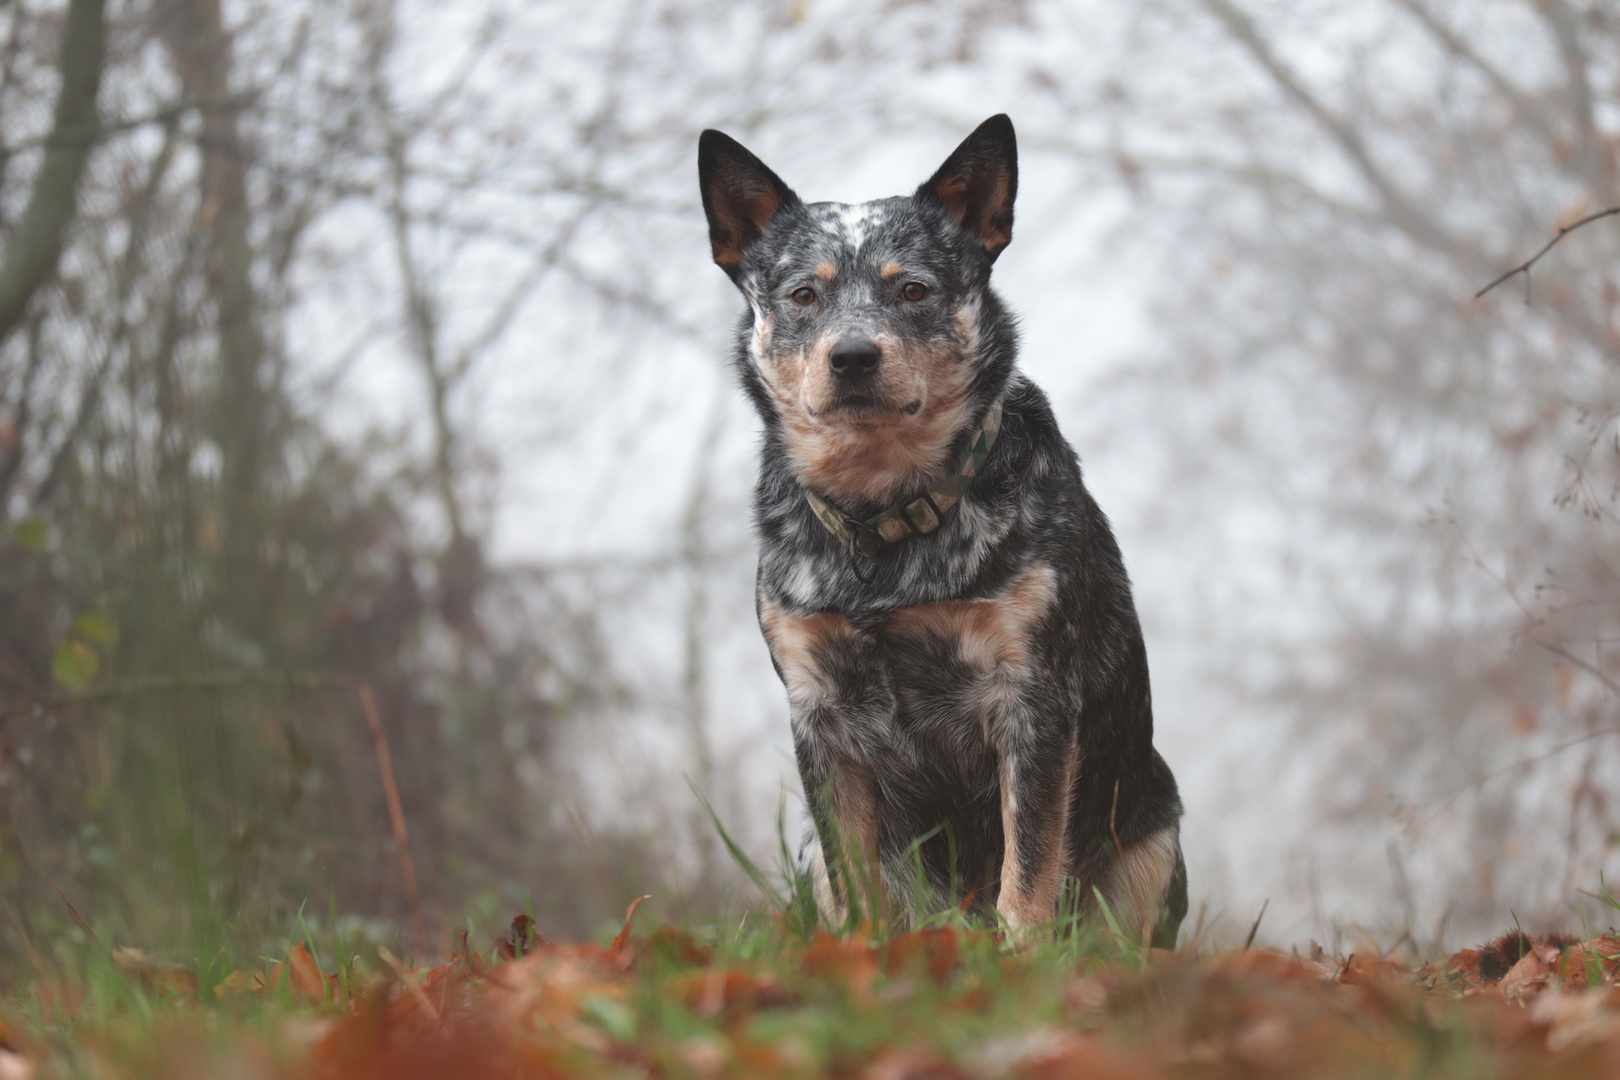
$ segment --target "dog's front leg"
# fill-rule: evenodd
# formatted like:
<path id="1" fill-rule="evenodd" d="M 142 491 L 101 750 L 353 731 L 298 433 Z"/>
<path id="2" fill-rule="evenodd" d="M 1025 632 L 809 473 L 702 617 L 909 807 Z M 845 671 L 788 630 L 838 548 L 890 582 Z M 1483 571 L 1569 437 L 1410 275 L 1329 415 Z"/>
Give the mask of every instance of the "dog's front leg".
<path id="1" fill-rule="evenodd" d="M 1016 936 L 1024 937 L 1031 928 L 1054 920 L 1057 900 L 1068 862 L 1067 831 L 1070 797 L 1078 764 L 1078 748 L 1071 725 L 1057 718 L 1041 718 L 1023 702 L 1011 712 L 998 742 L 1001 806 L 1004 847 L 997 911 Z"/>
<path id="2" fill-rule="evenodd" d="M 876 771 L 895 709 L 894 695 L 875 638 L 833 613 L 796 614 L 763 597 L 760 604 L 760 621 L 776 667 L 788 691 L 796 755 L 804 791 L 816 826 L 829 895 L 822 898 L 838 916 L 847 914 L 851 900 L 879 915 L 883 909 L 881 856 L 882 809 Z"/>
<path id="3" fill-rule="evenodd" d="M 816 828 L 821 858 L 814 884 L 820 906 L 840 922 L 849 912 L 852 899 L 857 910 L 880 915 L 884 908 L 880 847 L 881 837 L 880 801 L 874 769 L 866 762 L 850 759 L 830 760 L 825 747 L 817 745 L 813 736 L 801 738 L 796 731 L 795 744 L 803 785 Z"/>

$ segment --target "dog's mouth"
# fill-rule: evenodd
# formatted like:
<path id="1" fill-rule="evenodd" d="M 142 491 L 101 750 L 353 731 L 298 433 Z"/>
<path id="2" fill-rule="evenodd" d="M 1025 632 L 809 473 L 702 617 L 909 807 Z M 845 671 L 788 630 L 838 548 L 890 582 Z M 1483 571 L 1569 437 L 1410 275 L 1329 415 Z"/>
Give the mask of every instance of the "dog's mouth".
<path id="1" fill-rule="evenodd" d="M 900 418 L 914 416 L 920 411 L 922 401 L 914 400 L 901 406 L 896 406 L 885 400 L 862 394 L 848 394 L 840 397 L 822 409 L 808 408 L 810 416 L 817 419 L 845 419 L 857 422 Z"/>

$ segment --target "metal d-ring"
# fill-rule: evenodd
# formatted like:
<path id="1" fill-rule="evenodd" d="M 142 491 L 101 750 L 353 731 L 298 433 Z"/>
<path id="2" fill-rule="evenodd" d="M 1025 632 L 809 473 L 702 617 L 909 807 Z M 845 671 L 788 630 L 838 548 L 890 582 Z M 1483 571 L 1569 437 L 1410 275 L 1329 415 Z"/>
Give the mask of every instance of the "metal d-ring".
<path id="1" fill-rule="evenodd" d="M 874 533 L 881 541 L 881 534 L 866 523 L 850 518 L 845 519 L 845 528 L 849 535 L 848 554 L 851 568 L 860 583 L 864 585 L 870 584 L 873 579 L 862 572 L 860 560 L 864 559 L 871 563 L 876 563 L 860 549 L 858 542 L 860 530 L 865 529 Z"/>

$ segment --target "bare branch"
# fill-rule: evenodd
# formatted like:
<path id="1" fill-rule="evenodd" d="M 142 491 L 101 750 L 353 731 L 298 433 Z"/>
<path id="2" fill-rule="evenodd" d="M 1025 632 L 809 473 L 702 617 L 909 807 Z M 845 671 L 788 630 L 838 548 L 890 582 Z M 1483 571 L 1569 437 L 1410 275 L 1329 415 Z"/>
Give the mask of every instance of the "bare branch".
<path id="1" fill-rule="evenodd" d="M 1615 215 L 1620 214 L 1620 206 L 1615 206 L 1592 214 L 1560 229 L 1534 256 L 1496 278 L 1476 293 L 1473 299 L 1479 299 L 1510 278 L 1521 273 L 1528 275 L 1531 268 L 1539 260 L 1568 234 L 1592 222 Z"/>
<path id="2" fill-rule="evenodd" d="M 1432 214 L 1419 210 L 1374 159 L 1361 134 L 1350 122 L 1332 110 L 1307 88 L 1301 78 L 1278 57 L 1251 18 L 1230 0 L 1203 0 L 1205 7 L 1251 55 L 1283 92 L 1309 113 L 1353 162 L 1364 179 L 1377 193 L 1391 222 L 1404 232 L 1426 245 L 1448 253 L 1457 250 L 1457 242 L 1436 224 Z"/>

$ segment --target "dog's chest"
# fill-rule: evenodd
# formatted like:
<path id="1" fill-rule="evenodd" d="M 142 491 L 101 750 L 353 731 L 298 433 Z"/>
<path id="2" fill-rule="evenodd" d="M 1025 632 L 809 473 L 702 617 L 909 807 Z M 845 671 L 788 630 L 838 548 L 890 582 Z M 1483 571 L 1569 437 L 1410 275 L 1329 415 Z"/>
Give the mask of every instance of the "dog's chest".
<path id="1" fill-rule="evenodd" d="M 1000 591 L 989 597 L 911 605 L 854 620 L 834 612 L 794 613 L 766 599 L 761 605 L 761 626 L 793 705 L 794 722 L 801 734 L 849 753 L 876 750 L 893 739 L 915 750 L 942 741 L 958 748 L 991 735 L 990 727 L 1036 673 L 1037 640 L 1055 595 L 1054 574 L 1044 563 L 1029 566 Z"/>

